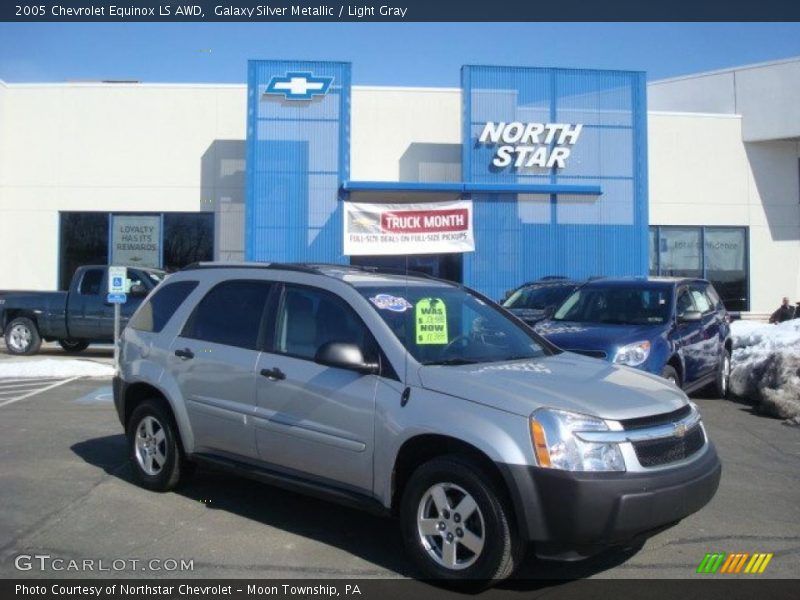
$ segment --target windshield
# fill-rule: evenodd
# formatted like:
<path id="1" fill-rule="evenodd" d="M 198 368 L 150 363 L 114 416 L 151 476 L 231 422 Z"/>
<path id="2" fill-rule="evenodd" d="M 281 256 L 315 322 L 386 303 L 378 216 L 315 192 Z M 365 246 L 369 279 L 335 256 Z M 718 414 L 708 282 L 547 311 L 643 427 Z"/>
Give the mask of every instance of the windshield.
<path id="1" fill-rule="evenodd" d="M 494 306 L 461 288 L 439 286 L 413 285 L 392 287 L 357 287 L 358 291 L 368 299 L 399 340 L 416 360 L 425 365 L 453 365 L 535 358 L 548 353 L 533 332 L 519 325 Z"/>
<path id="2" fill-rule="evenodd" d="M 551 306 L 558 306 L 569 294 L 575 288 L 574 284 L 562 285 L 532 286 L 520 288 L 515 292 L 504 302 L 503 306 L 507 308 L 522 309 L 534 309 L 543 310 Z"/>
<path id="3" fill-rule="evenodd" d="M 560 307 L 553 316 L 554 321 L 571 321 L 587 323 L 620 324 L 632 324 L 639 325 L 664 323 L 670 314 L 671 289 L 662 287 L 607 287 L 591 286 L 576 290 Z"/>

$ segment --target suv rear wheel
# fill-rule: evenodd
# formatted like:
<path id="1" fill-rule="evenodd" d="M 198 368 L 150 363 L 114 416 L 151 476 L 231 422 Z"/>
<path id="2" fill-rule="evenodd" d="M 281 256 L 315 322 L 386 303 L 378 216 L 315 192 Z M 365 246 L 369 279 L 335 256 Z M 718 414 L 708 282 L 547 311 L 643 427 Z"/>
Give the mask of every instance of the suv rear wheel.
<path id="1" fill-rule="evenodd" d="M 730 352 L 726 349 L 724 349 L 718 366 L 715 385 L 718 397 L 723 399 L 727 397 L 731 367 L 731 357 Z"/>
<path id="2" fill-rule="evenodd" d="M 408 481 L 401 500 L 401 526 L 405 545 L 413 561 L 426 577 L 451 580 L 477 580 L 485 584 L 508 577 L 520 561 L 524 548 L 512 524 L 511 512 L 508 505 L 496 490 L 496 485 L 476 462 L 457 456 L 447 456 L 434 459 L 417 468 Z"/>
<path id="3" fill-rule="evenodd" d="M 156 491 L 167 491 L 176 487 L 187 465 L 177 439 L 177 432 L 172 415 L 157 400 L 146 400 L 136 407 L 129 419 L 127 429 L 129 457 L 136 479 L 143 487 Z"/>

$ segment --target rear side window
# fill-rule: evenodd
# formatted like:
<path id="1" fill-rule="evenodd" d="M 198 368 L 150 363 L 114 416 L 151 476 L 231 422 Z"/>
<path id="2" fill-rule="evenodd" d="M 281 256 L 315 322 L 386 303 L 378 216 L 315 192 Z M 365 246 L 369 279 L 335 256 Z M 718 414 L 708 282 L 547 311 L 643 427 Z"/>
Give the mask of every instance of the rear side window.
<path id="1" fill-rule="evenodd" d="M 198 285 L 198 281 L 181 281 L 165 285 L 149 298 L 131 320 L 127 326 L 137 330 L 157 333 L 161 331 L 186 298 Z"/>
<path id="2" fill-rule="evenodd" d="M 723 304 L 719 296 L 716 291 L 712 285 L 705 286 L 705 292 L 711 304 L 715 310 L 720 310 L 724 309 Z"/>
<path id="3" fill-rule="evenodd" d="M 85 272 L 81 281 L 79 292 L 82 295 L 99 295 L 103 276 L 103 269 L 92 269 Z"/>
<path id="4" fill-rule="evenodd" d="M 196 308 L 184 328 L 181 336 L 204 341 L 249 349 L 256 349 L 265 307 L 272 284 L 264 281 L 233 280 L 219 284 L 209 291 Z"/>

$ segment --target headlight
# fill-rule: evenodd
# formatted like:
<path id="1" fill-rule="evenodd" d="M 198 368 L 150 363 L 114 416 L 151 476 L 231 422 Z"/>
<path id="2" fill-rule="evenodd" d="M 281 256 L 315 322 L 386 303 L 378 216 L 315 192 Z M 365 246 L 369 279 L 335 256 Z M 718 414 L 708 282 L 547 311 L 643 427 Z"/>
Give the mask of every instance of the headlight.
<path id="1" fill-rule="evenodd" d="M 619 446 L 615 443 L 596 443 L 583 441 L 574 436 L 575 432 L 588 431 L 608 431 L 608 427 L 604 421 L 598 418 L 571 412 L 544 408 L 533 413 L 530 420 L 531 435 L 538 466 L 569 471 L 625 471 L 625 465 Z"/>
<path id="2" fill-rule="evenodd" d="M 621 346 L 617 351 L 614 359 L 614 363 L 630 366 L 636 366 L 640 365 L 646 361 L 650 353 L 651 345 L 649 341 L 642 341 Z"/>

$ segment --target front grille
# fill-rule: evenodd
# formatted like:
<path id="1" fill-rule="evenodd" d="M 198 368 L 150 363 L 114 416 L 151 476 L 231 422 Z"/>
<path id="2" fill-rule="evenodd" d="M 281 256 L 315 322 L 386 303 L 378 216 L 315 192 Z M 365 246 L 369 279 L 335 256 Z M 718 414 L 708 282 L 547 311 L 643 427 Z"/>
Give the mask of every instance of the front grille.
<path id="1" fill-rule="evenodd" d="M 682 460 L 691 456 L 700 450 L 704 444 L 704 434 L 699 423 L 693 427 L 682 437 L 673 437 L 633 442 L 633 446 L 640 464 L 644 467 L 654 467 L 668 464 Z"/>
<path id="2" fill-rule="evenodd" d="M 595 350 L 571 349 L 567 349 L 567 351 L 595 358 L 603 359 L 607 358 L 607 353 L 603 351 Z"/>
<path id="3" fill-rule="evenodd" d="M 659 426 L 664 425 L 669 425 L 681 420 L 689 415 L 692 411 L 691 406 L 688 404 L 683 407 L 672 412 L 636 418 L 626 419 L 619 421 L 625 430 L 632 430 Z"/>

